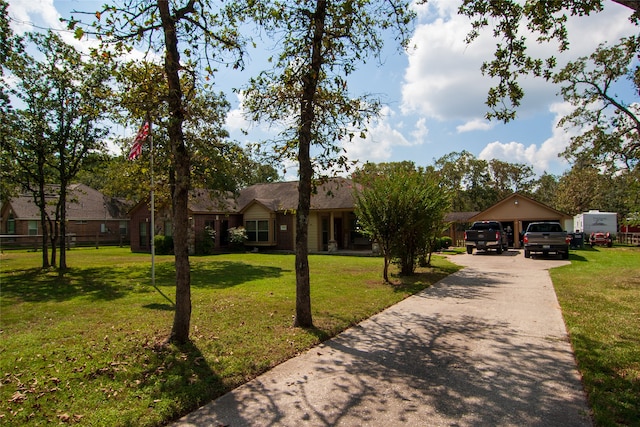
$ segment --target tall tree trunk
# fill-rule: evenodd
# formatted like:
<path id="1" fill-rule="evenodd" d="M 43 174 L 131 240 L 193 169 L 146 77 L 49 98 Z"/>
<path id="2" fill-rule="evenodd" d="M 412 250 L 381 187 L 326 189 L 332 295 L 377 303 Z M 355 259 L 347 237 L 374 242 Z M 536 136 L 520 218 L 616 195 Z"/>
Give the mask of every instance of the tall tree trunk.
<path id="1" fill-rule="evenodd" d="M 390 281 L 389 282 L 388 270 L 390 262 L 389 256 L 385 253 L 384 258 L 383 277 L 383 279 L 385 283 L 389 283 Z"/>
<path id="2" fill-rule="evenodd" d="M 310 205 L 312 169 L 309 154 L 309 147 L 304 148 L 301 139 L 299 160 L 300 164 L 299 196 L 298 207 L 296 218 L 296 236 L 295 259 L 296 283 L 296 314 L 294 322 L 294 326 L 301 327 L 313 327 L 311 308 L 310 285 L 310 278 L 308 258 L 308 221 Z"/>
<path id="3" fill-rule="evenodd" d="M 60 243 L 59 274 L 63 275 L 67 268 L 66 257 L 66 214 L 67 188 L 67 183 L 66 179 L 60 179 L 60 191 L 57 211 L 56 214 L 56 218 L 59 214 Z M 63 161 L 63 153 L 61 152 L 60 158 L 61 164 L 61 171 L 64 171 L 66 166 Z M 59 175 L 63 176 L 64 172 Z"/>
<path id="4" fill-rule="evenodd" d="M 308 220 L 312 187 L 313 169 L 310 157 L 310 151 L 315 115 L 314 109 L 317 87 L 322 65 L 322 45 L 327 5 L 326 0 L 317 0 L 316 9 L 311 22 L 313 33 L 311 66 L 308 72 L 303 78 L 303 96 L 301 102 L 301 124 L 299 132 L 299 151 L 298 155 L 299 169 L 299 196 L 296 223 L 296 252 L 295 256 L 296 270 L 296 317 L 293 325 L 301 327 L 313 327 L 311 308 L 309 264 L 308 263 Z"/>
<path id="5" fill-rule="evenodd" d="M 158 0 L 158 6 L 162 22 L 165 40 L 165 70 L 168 86 L 168 101 L 170 118 L 168 125 L 168 132 L 173 158 L 175 174 L 175 185 L 172 192 L 174 237 L 174 245 L 176 276 L 176 305 L 173 325 L 169 340 L 178 343 L 186 343 L 189 339 L 191 308 L 189 251 L 189 242 L 188 195 L 190 187 L 190 157 L 184 141 L 184 136 L 182 128 L 184 117 L 182 106 L 182 93 L 179 75 L 180 61 L 175 21 L 170 14 L 169 2 L 165 0 Z"/>
<path id="6" fill-rule="evenodd" d="M 47 230 L 48 231 L 46 214 L 42 211 L 40 217 L 41 218 L 42 238 L 42 268 L 47 270 L 50 266 L 49 261 L 49 253 L 48 248 L 49 244 L 48 240 L 49 238 Z"/>
<path id="7" fill-rule="evenodd" d="M 49 237 L 51 244 L 51 258 L 50 265 L 55 267 L 57 262 L 57 246 L 59 233 L 59 229 L 57 221 L 49 219 Z"/>
<path id="8" fill-rule="evenodd" d="M 49 262 L 48 247 L 49 244 L 48 239 L 49 239 L 47 218 L 46 205 L 46 187 L 43 179 L 39 183 L 38 194 L 36 203 L 40 210 L 41 225 L 42 231 L 42 268 L 47 270 L 50 266 Z M 44 176 L 43 173 L 39 173 L 40 178 Z M 43 169 L 41 165 L 39 165 L 40 172 Z"/>

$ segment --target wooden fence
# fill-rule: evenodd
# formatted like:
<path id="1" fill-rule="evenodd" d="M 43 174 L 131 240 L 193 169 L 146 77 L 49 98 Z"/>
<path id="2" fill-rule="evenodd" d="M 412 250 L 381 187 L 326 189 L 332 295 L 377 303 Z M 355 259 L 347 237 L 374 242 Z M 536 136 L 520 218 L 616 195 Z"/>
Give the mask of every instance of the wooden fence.
<path id="1" fill-rule="evenodd" d="M 94 235 L 88 235 L 68 234 L 66 237 L 66 247 L 111 246 L 118 246 L 129 245 L 129 239 L 128 235 L 115 235 L 111 234 L 107 235 L 102 234 Z M 0 249 L 19 249 L 17 248 L 39 250 L 42 246 L 42 235 L 0 235 Z"/>
<path id="2" fill-rule="evenodd" d="M 623 244 L 633 245 L 636 246 L 640 246 L 640 233 L 618 233 L 617 236 L 617 242 Z"/>

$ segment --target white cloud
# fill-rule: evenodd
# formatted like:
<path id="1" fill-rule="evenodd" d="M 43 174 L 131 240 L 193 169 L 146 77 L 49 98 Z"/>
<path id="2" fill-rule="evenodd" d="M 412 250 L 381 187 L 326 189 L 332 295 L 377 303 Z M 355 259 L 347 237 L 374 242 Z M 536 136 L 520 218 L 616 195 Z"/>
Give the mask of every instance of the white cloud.
<path id="1" fill-rule="evenodd" d="M 493 129 L 496 123 L 489 121 L 485 119 L 474 119 L 456 127 L 456 132 L 461 133 L 473 131 L 480 130 L 484 131 Z"/>
<path id="2" fill-rule="evenodd" d="M 86 38 L 79 40 L 75 38 L 73 32 L 66 30 L 66 25 L 59 20 L 62 16 L 54 4 L 53 0 L 15 0 L 10 2 L 8 11 L 9 15 L 12 19 L 12 29 L 18 34 L 23 34 L 26 32 L 41 32 L 45 29 L 51 29 L 58 32 L 63 41 L 81 51 L 88 52 L 90 47 L 97 47 L 97 41 Z"/>
<path id="3" fill-rule="evenodd" d="M 12 20 L 12 28 L 18 34 L 22 34 L 26 32 L 36 30 L 34 24 L 43 27 L 58 29 L 64 28 L 59 20 L 61 17 L 54 5 L 52 0 L 12 0 L 9 4 L 8 11 L 9 15 Z"/>
<path id="4" fill-rule="evenodd" d="M 473 106 L 483 103 L 483 98 L 489 86 L 488 82 L 482 84 L 479 69 L 482 62 L 481 47 L 469 49 L 463 41 L 469 25 L 456 15 L 449 19 L 438 19 L 430 24 L 417 26 L 412 43 L 416 48 L 408 54 L 409 64 L 405 76 L 402 92 L 403 98 L 402 109 L 404 113 L 415 112 L 440 120 L 473 117 L 478 109 Z"/>
<path id="5" fill-rule="evenodd" d="M 429 130 L 426 124 L 426 118 L 420 118 L 416 123 L 414 131 L 411 132 L 411 134 L 414 139 L 416 145 L 422 143 L 428 134 Z"/>
<path id="6" fill-rule="evenodd" d="M 488 28 L 472 45 L 467 45 L 464 40 L 470 28 L 469 18 L 457 14 L 457 3 L 449 0 L 431 0 L 427 6 L 417 8 L 423 23 L 417 26 L 411 43 L 416 47 L 408 56 L 409 64 L 405 72 L 402 90 L 402 110 L 404 114 L 416 113 L 442 121 L 449 120 L 465 120 L 471 127 L 473 121 L 483 117 L 487 110 L 485 103 L 487 92 L 492 83 L 489 78 L 482 76 L 480 70 L 482 62 L 492 58 L 497 41 Z M 539 57 L 556 56 L 560 65 L 592 52 L 599 43 L 616 40 L 625 35 L 635 34 L 637 27 L 627 21 L 631 10 L 608 1 L 604 11 L 591 17 L 570 17 L 567 26 L 570 39 L 570 50 L 564 54 L 557 53 L 557 43 L 538 45 L 533 36 L 529 36 L 531 53 Z M 526 96 L 518 113 L 522 116 L 546 110 L 551 103 L 555 101 L 558 88 L 542 79 L 530 77 L 521 80 Z"/>
<path id="7" fill-rule="evenodd" d="M 8 12 L 11 19 L 11 26 L 14 32 L 21 35 L 27 32 L 44 32 L 47 28 L 55 31 L 62 39 L 66 43 L 81 52 L 88 53 L 90 49 L 99 47 L 99 42 L 94 38 L 86 35 L 80 40 L 76 38 L 74 32 L 66 29 L 66 24 L 60 21 L 61 18 L 70 18 L 72 9 L 76 2 L 66 2 L 50 0 L 12 0 L 9 4 Z M 142 51 L 134 48 L 131 52 L 126 54 L 125 58 L 131 60 L 141 60 L 145 59 L 159 63 L 163 58 L 160 54 L 150 51 Z M 88 12 L 100 10 L 102 6 L 102 2 L 85 0 L 77 3 L 78 9 Z"/>
<path id="8" fill-rule="evenodd" d="M 230 110 L 227 115 L 225 123 L 227 128 L 232 132 L 237 131 L 247 130 L 250 126 L 250 122 L 246 119 L 244 111 L 244 96 L 240 93 L 236 93 L 238 106 L 235 108 Z"/>
<path id="9" fill-rule="evenodd" d="M 345 150 L 349 159 L 363 163 L 367 161 L 372 162 L 382 162 L 391 161 L 394 147 L 402 146 L 403 147 L 414 146 L 422 144 L 428 132 L 425 119 L 418 119 L 413 129 L 410 133 L 414 139 L 409 141 L 401 131 L 402 123 L 396 124 L 394 128 L 390 121 L 395 114 L 389 107 L 384 107 L 379 117 L 373 120 L 369 123 L 367 135 L 365 139 L 357 137 L 342 144 Z"/>
<path id="10" fill-rule="evenodd" d="M 238 131 L 247 129 L 249 127 L 249 123 L 246 119 L 243 112 L 241 108 L 237 108 L 229 111 L 229 113 L 227 114 L 225 123 L 227 128 L 232 131 Z"/>
<path id="11" fill-rule="evenodd" d="M 545 140 L 540 146 L 533 144 L 526 146 L 522 143 L 514 141 L 503 143 L 496 141 L 490 143 L 479 153 L 478 158 L 486 160 L 497 159 L 513 163 L 522 163 L 532 165 L 535 173 L 540 174 L 547 172 L 557 174 L 558 171 L 565 168 L 567 164 L 566 160 L 558 157 L 558 153 L 562 152 L 569 144 L 572 136 L 576 135 L 581 131 L 578 129 L 570 129 L 558 128 L 557 125 L 560 119 L 568 114 L 573 109 L 568 103 L 557 103 L 550 106 L 550 111 L 555 114 L 551 130 L 552 136 Z"/>

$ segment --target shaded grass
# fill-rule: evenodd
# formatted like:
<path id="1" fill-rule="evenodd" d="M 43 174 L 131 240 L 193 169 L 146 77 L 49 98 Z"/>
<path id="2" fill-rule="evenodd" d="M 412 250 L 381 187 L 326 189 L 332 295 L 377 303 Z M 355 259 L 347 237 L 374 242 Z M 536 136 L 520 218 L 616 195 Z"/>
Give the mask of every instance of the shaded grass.
<path id="1" fill-rule="evenodd" d="M 571 265 L 551 270 L 551 275 L 567 326 L 597 426 L 613 426 L 617 425 L 640 426 L 640 248 L 623 247 L 578 250 L 571 253 Z"/>
<path id="2" fill-rule="evenodd" d="M 192 290 L 192 342 L 182 347 L 164 345 L 173 320 L 173 308 L 150 284 L 149 255 L 129 253 L 128 248 L 72 249 L 67 256 L 71 269 L 62 280 L 55 271 L 43 272 L 38 269 L 39 254 L 31 252 L 9 252 L 1 255 L 0 350 L 0 424 L 37 425 L 63 422 L 97 426 L 160 425 L 190 411 L 289 358 L 437 281 L 459 268 L 440 258 L 433 258 L 434 268 L 422 269 L 412 279 L 398 278 L 393 286 L 383 284 L 381 278 L 382 262 L 381 258 L 359 257 L 310 256 L 312 305 L 315 329 L 292 328 L 295 299 L 294 257 L 289 255 L 237 254 L 191 258 Z M 175 296 L 173 257 L 156 257 L 156 284 L 166 295 Z"/>

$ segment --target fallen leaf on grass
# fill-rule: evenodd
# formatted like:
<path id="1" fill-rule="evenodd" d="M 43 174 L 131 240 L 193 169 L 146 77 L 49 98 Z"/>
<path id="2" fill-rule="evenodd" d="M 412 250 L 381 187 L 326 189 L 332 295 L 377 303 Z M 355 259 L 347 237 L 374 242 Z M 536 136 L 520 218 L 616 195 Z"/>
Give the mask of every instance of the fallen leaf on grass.
<path id="1" fill-rule="evenodd" d="M 20 403 L 24 402 L 25 399 L 26 401 L 26 394 L 16 391 L 12 396 L 12 398 L 8 400 L 8 402 L 15 403 Z"/>

